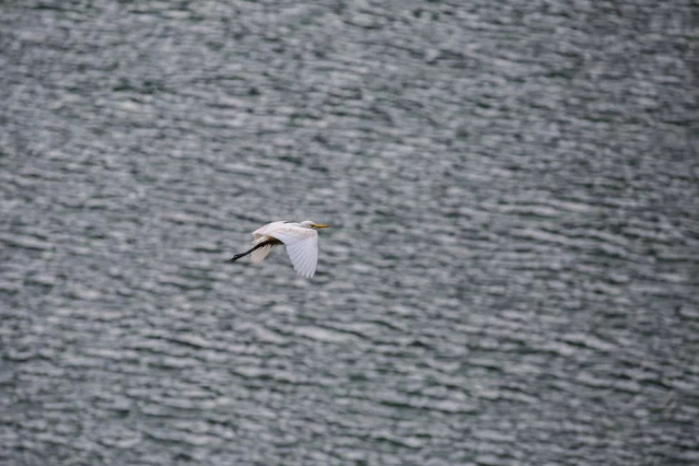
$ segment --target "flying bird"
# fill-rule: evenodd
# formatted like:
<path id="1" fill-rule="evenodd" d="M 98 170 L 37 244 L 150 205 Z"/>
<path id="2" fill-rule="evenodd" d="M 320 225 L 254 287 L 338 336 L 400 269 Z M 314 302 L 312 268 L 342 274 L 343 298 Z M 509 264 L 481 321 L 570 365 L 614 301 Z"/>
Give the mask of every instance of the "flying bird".
<path id="1" fill-rule="evenodd" d="M 318 252 L 317 240 L 319 235 L 316 230 L 329 227 L 329 225 L 319 224 L 309 220 L 299 223 L 294 223 L 283 221 L 272 222 L 261 227 L 252 233 L 254 237 L 252 248 L 231 258 L 226 262 L 233 262 L 250 254 L 252 263 L 261 263 L 270 252 L 274 246 L 284 244 L 295 271 L 303 277 L 310 278 L 314 276 L 317 264 Z"/>

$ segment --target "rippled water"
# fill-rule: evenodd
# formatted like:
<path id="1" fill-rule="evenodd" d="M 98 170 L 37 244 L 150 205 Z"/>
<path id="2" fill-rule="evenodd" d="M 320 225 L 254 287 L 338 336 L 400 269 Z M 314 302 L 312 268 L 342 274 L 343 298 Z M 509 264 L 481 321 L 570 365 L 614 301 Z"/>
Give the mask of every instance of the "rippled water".
<path id="1" fill-rule="evenodd" d="M 341 2 L 113 1 L 6 1 L 0 7 L 0 463 L 11 465 L 336 465 L 472 465 L 695 464 L 699 463 L 699 156 L 696 3 L 692 1 Z M 321 233 L 319 272 L 310 282 L 295 276 L 283 251 L 275 251 L 263 267 L 223 262 L 248 244 L 251 230 L 268 221 L 310 219 L 334 225 Z"/>

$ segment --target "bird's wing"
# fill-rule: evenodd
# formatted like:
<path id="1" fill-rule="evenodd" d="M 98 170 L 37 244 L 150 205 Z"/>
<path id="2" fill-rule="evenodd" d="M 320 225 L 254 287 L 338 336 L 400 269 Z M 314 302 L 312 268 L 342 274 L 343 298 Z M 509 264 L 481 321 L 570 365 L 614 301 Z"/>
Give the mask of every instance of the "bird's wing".
<path id="1" fill-rule="evenodd" d="M 310 279 L 315 273 L 317 264 L 318 252 L 317 239 L 318 235 L 315 230 L 283 223 L 265 231 L 265 235 L 274 237 L 285 244 L 287 251 L 296 272 L 300 275 Z"/>
<path id="2" fill-rule="evenodd" d="M 285 225 L 285 222 L 281 221 L 275 221 L 262 226 L 253 232 L 252 234 L 254 237 L 253 243 L 258 243 L 264 237 L 268 236 L 267 232 L 275 229 L 282 225 Z"/>
<path id="3" fill-rule="evenodd" d="M 251 254 L 251 259 L 252 263 L 261 263 L 267 256 L 271 251 L 274 245 L 266 245 L 254 250 Z"/>
<path id="4" fill-rule="evenodd" d="M 295 270 L 298 274 L 308 278 L 310 278 L 314 276 L 316 270 L 318 254 L 317 239 L 317 232 L 316 235 L 303 241 L 298 242 L 290 246 L 286 246 L 287 251 Z"/>

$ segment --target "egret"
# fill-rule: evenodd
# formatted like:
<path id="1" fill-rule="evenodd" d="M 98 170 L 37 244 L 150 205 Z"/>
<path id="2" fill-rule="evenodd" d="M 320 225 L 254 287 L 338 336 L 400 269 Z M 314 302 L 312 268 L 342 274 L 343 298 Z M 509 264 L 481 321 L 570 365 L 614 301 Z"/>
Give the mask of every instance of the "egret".
<path id="1" fill-rule="evenodd" d="M 285 221 L 272 222 L 261 227 L 252 233 L 254 237 L 252 248 L 231 258 L 226 262 L 233 262 L 250 254 L 252 263 L 261 263 L 270 252 L 274 246 L 284 244 L 295 271 L 303 277 L 310 278 L 314 276 L 317 264 L 318 252 L 317 240 L 318 236 L 317 229 L 328 228 L 330 225 L 320 224 L 308 220 L 300 223 L 293 223 Z"/>

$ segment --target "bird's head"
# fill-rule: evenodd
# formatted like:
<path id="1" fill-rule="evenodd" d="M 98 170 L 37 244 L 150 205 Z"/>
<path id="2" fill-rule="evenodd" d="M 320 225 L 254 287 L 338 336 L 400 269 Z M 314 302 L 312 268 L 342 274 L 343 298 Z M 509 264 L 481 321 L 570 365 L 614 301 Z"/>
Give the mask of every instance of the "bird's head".
<path id="1" fill-rule="evenodd" d="M 328 228 L 329 226 L 330 225 L 323 224 L 319 224 L 309 220 L 305 221 L 304 221 L 299 224 L 301 227 L 313 229 L 317 229 Z"/>

